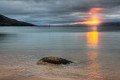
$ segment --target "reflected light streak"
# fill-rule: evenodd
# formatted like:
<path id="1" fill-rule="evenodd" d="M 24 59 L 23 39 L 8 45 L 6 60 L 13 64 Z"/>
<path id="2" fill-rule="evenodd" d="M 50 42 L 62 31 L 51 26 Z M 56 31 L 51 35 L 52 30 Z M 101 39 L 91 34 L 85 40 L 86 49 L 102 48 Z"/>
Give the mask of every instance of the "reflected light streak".
<path id="1" fill-rule="evenodd" d="M 89 61 L 87 68 L 88 73 L 87 71 L 88 74 L 88 79 L 86 80 L 102 80 L 103 76 L 102 78 L 101 72 L 100 65 L 98 61 L 98 54 L 96 50 L 97 50 L 99 41 L 99 32 L 97 32 L 97 27 L 92 27 L 93 32 L 92 30 L 92 32 L 88 32 L 86 33 L 86 37 L 88 49 L 90 48 L 90 51 L 88 51 L 87 57 L 88 59 L 88 63 Z M 93 49 L 91 52 L 91 47 Z"/>
<path id="2" fill-rule="evenodd" d="M 102 80 L 101 71 L 100 66 L 97 59 L 98 59 L 98 54 L 94 51 L 95 52 L 90 52 L 88 55 L 89 64 L 87 68 L 88 70 L 88 80 Z"/>
<path id="3" fill-rule="evenodd" d="M 97 48 L 98 46 L 99 37 L 98 39 L 99 35 L 97 31 L 92 31 L 94 32 L 87 32 L 86 34 L 87 42 L 87 46 L 91 48 Z"/>

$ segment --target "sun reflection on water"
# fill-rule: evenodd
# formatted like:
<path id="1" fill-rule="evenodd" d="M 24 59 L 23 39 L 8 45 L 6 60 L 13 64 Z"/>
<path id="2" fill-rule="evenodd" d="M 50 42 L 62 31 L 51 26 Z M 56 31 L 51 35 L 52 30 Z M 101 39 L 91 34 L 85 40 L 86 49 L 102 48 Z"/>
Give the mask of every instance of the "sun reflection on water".
<path id="1" fill-rule="evenodd" d="M 94 51 L 93 52 L 89 52 L 88 55 L 88 57 L 89 63 L 87 67 L 88 73 L 88 80 L 102 80 L 101 71 L 100 65 L 98 61 L 98 53 Z"/>
<path id="2" fill-rule="evenodd" d="M 91 32 L 87 32 L 86 34 L 87 42 L 87 46 L 90 48 L 97 48 L 98 47 L 99 39 L 99 33 L 97 31 L 93 31 Z"/>
<path id="3" fill-rule="evenodd" d="M 99 58 L 98 60 L 99 55 L 98 51 L 97 51 L 99 47 L 98 48 L 99 44 L 99 39 L 100 41 L 99 36 L 99 32 L 97 31 L 97 27 L 93 27 L 92 31 L 93 30 L 94 31 L 88 32 L 86 34 L 86 40 L 88 49 L 87 58 L 89 63 L 88 63 L 87 67 L 88 79 L 86 80 L 102 80 L 101 67 L 99 63 Z"/>

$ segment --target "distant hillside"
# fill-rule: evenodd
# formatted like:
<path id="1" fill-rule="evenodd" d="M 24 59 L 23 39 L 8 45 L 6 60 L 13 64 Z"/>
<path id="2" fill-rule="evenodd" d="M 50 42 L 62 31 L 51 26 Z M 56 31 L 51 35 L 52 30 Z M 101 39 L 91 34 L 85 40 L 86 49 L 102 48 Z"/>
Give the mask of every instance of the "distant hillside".
<path id="1" fill-rule="evenodd" d="M 13 19 L 7 17 L 3 15 L 0 15 L 0 26 L 36 26 L 33 24 L 29 23 L 20 21 Z"/>
<path id="2" fill-rule="evenodd" d="M 119 26 L 120 26 L 120 22 L 104 22 L 99 26 L 103 27 L 102 26 L 108 27 Z"/>

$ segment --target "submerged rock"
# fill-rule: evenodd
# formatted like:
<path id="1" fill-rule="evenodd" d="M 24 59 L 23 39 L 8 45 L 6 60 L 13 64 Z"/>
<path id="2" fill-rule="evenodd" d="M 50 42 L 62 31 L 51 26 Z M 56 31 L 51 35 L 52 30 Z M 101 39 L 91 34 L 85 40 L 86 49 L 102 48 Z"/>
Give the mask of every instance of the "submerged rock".
<path id="1" fill-rule="evenodd" d="M 46 64 L 47 64 L 47 63 L 60 65 L 61 64 L 69 64 L 74 62 L 61 58 L 57 57 L 45 57 L 41 59 L 37 62 L 37 65 Z"/>

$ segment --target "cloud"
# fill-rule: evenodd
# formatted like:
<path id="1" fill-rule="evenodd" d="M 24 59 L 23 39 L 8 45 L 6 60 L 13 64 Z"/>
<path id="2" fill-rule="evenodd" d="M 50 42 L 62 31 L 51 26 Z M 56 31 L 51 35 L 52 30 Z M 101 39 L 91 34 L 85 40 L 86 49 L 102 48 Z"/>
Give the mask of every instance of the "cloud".
<path id="1" fill-rule="evenodd" d="M 90 8 L 95 7 L 99 7 L 106 8 L 107 11 L 104 13 L 106 14 L 110 12 L 111 12 L 112 15 L 117 13 L 117 10 L 120 4 L 120 0 L 0 0 L 0 10 L 1 14 L 7 15 L 7 16 L 15 18 L 21 20 L 34 23 L 37 24 L 41 24 L 58 23 L 71 22 L 78 21 L 82 20 L 86 14 L 86 13 Z M 114 8 L 117 8 L 115 9 L 114 9 L 114 13 L 110 11 Z"/>

